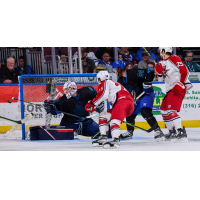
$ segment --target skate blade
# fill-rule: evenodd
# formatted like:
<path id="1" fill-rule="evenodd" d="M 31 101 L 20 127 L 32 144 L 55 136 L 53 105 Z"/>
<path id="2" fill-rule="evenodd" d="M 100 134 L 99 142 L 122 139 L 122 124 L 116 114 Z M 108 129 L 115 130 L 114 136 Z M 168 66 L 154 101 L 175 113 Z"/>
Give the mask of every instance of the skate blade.
<path id="1" fill-rule="evenodd" d="M 108 149 L 115 149 L 121 147 L 118 145 L 111 146 L 106 144 L 107 145 L 103 145 L 103 148 Z"/>
<path id="2" fill-rule="evenodd" d="M 188 142 L 188 138 L 182 138 L 180 139 L 171 139 L 171 142 L 174 143 L 183 143 Z"/>
<path id="3" fill-rule="evenodd" d="M 91 145 L 94 147 L 102 147 L 103 145 L 104 144 L 99 145 L 101 144 L 95 143 Z"/>
<path id="4" fill-rule="evenodd" d="M 125 140 L 132 139 L 134 137 L 129 137 L 125 138 L 121 138 L 119 139 Z"/>
<path id="5" fill-rule="evenodd" d="M 158 138 L 154 139 L 156 140 L 156 142 L 166 141 L 165 137 L 160 137 L 162 138 Z"/>

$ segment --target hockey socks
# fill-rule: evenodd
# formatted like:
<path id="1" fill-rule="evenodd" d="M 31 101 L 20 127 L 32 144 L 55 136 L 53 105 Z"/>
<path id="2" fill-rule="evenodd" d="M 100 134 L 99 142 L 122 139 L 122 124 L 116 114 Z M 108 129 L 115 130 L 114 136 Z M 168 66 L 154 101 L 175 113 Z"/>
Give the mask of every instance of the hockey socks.
<path id="1" fill-rule="evenodd" d="M 181 119 L 179 115 L 178 116 L 177 111 L 173 110 L 168 110 L 170 111 L 161 111 L 162 116 L 167 128 L 169 129 L 167 130 L 172 130 L 173 128 L 173 124 L 176 128 L 177 129 L 182 128 Z"/>

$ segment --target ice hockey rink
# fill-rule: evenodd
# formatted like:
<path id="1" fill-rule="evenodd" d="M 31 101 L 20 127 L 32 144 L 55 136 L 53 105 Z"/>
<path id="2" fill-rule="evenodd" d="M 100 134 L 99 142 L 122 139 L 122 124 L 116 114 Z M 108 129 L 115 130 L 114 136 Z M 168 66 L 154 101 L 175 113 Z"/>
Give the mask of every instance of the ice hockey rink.
<path id="1" fill-rule="evenodd" d="M 101 147 L 92 147 L 91 140 L 81 140 L 77 139 L 71 140 L 61 140 L 57 141 L 49 140 L 32 141 L 28 140 L 17 140 L 5 139 L 5 134 L 0 134 L 0 151 L 200 151 L 200 128 L 186 128 L 188 136 L 188 142 L 184 143 L 171 143 L 170 141 L 156 142 L 153 137 L 154 133 L 153 132 L 149 133 L 136 129 L 134 133 L 134 137 L 129 140 L 121 140 L 121 144 L 119 149 L 105 149 Z M 162 129 L 165 134 L 168 132 L 167 129 Z"/>

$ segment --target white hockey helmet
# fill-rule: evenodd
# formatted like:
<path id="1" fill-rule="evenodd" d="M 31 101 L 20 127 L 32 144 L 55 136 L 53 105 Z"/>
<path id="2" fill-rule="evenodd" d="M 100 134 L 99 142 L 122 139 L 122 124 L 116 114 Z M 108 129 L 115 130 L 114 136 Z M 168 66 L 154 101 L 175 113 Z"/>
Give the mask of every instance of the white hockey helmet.
<path id="1" fill-rule="evenodd" d="M 105 80 L 108 80 L 109 79 L 109 75 L 108 71 L 99 71 L 97 74 L 97 80 L 99 83 Z"/>
<path id="2" fill-rule="evenodd" d="M 173 49 L 172 47 L 159 47 L 159 51 L 162 52 L 163 48 L 166 54 L 166 52 L 172 53 Z"/>

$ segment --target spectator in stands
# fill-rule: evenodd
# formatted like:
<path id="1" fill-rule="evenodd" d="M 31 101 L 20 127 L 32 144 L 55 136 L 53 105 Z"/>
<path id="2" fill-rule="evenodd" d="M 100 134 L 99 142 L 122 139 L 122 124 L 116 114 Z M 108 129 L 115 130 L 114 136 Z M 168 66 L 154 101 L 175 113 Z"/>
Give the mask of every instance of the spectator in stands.
<path id="1" fill-rule="evenodd" d="M 63 74 L 68 74 L 69 73 L 68 70 L 67 59 L 66 55 L 61 55 L 60 58 L 61 58 L 60 62 L 61 60 L 61 65 L 63 69 Z"/>
<path id="2" fill-rule="evenodd" d="M 123 57 L 123 55 L 119 54 L 118 56 L 118 60 L 124 60 Z"/>
<path id="3" fill-rule="evenodd" d="M 106 70 L 110 73 L 113 73 L 114 72 L 112 66 L 113 62 L 110 61 L 110 57 L 109 52 L 104 52 L 102 58 L 102 60 L 99 60 L 99 64 L 103 66 L 105 70 Z"/>
<path id="4" fill-rule="evenodd" d="M 143 61 L 142 59 L 138 64 L 138 68 L 141 69 L 146 69 L 147 67 L 147 63 L 149 63 L 150 62 L 148 53 L 147 53 L 144 51 L 143 50 L 142 57 Z"/>
<path id="5" fill-rule="evenodd" d="M 185 61 L 183 60 L 185 56 L 183 50 L 183 48 L 181 47 L 176 47 L 176 55 L 179 56 L 182 61 Z"/>
<path id="6" fill-rule="evenodd" d="M 114 51 L 113 47 L 101 47 L 97 50 L 96 55 L 96 56 L 98 59 L 102 59 L 102 57 L 105 52 L 109 53 L 110 57 L 110 61 L 113 62 L 114 62 Z"/>
<path id="7" fill-rule="evenodd" d="M 83 73 L 87 73 L 88 71 L 88 66 L 86 62 L 81 63 L 83 64 Z"/>
<path id="8" fill-rule="evenodd" d="M 87 53 L 85 49 L 83 49 L 82 52 L 82 59 L 81 57 L 82 61 L 84 67 L 85 65 L 85 69 L 83 70 L 86 70 L 86 64 L 87 66 L 87 73 L 95 73 L 96 71 L 96 67 L 94 61 L 91 59 L 87 58 Z"/>
<path id="9" fill-rule="evenodd" d="M 87 52 L 87 56 L 86 57 L 94 61 L 95 62 L 95 66 L 99 65 L 98 64 L 98 60 L 94 53 L 95 52 L 89 51 L 89 48 L 87 47 L 81 47 L 81 51 L 83 51 Z M 74 59 L 78 58 L 78 52 L 75 52 L 74 57 L 73 55 Z"/>
<path id="10" fill-rule="evenodd" d="M 100 71 L 104 71 L 105 70 L 103 66 L 99 64 L 98 65 L 96 69 L 96 73 L 98 73 Z"/>
<path id="11" fill-rule="evenodd" d="M 15 65 L 15 61 L 13 57 L 8 57 L 6 60 L 6 65 L 1 67 L 1 72 L 0 83 L 10 84 L 11 83 L 18 83 L 18 76 L 21 74 L 18 74 L 18 72 L 14 66 Z"/>
<path id="12" fill-rule="evenodd" d="M 136 55 L 136 59 L 138 62 L 138 63 L 143 60 L 143 58 L 142 54 L 144 51 L 144 49 L 142 48 L 138 51 L 137 51 Z M 145 47 L 145 48 L 156 62 L 157 64 L 159 61 L 159 60 L 155 54 L 156 53 L 153 53 L 150 49 L 150 47 Z M 154 61 L 150 58 L 152 57 L 148 58 L 152 61 Z"/>
<path id="13" fill-rule="evenodd" d="M 121 51 L 119 51 L 119 55 L 122 55 L 123 57 L 124 62 L 127 64 L 128 63 L 132 63 L 132 65 L 135 60 L 135 55 L 130 51 L 128 51 L 129 47 L 121 47 Z"/>
<path id="14" fill-rule="evenodd" d="M 196 62 L 192 61 L 193 59 L 193 55 L 194 55 L 192 51 L 187 51 L 189 52 L 186 52 L 185 62 L 184 62 L 190 72 L 200 72 L 200 67 Z"/>
<path id="15" fill-rule="evenodd" d="M 148 62 L 147 64 L 147 68 L 149 68 L 153 70 L 155 73 L 155 63 L 153 62 Z"/>
<path id="16" fill-rule="evenodd" d="M 126 71 L 130 69 L 133 69 L 135 66 L 131 63 L 127 63 L 125 68 L 124 69 L 118 68 L 118 75 L 119 79 L 117 80 L 123 79 L 123 77 L 126 77 Z"/>
<path id="17" fill-rule="evenodd" d="M 21 75 L 24 74 L 34 74 L 32 69 L 30 65 L 24 66 L 24 57 L 22 56 L 20 56 L 18 60 L 19 65 L 16 67 L 16 70 L 19 72 L 17 73 Z"/>

